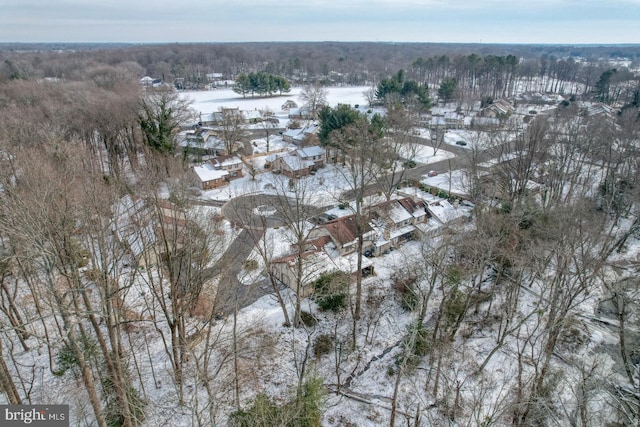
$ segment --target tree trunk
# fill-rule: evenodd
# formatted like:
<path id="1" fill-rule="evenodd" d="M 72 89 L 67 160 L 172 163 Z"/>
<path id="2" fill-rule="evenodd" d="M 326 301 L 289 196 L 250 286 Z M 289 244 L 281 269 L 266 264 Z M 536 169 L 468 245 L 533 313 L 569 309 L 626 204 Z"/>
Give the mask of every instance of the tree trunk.
<path id="1" fill-rule="evenodd" d="M 15 405 L 21 405 L 22 401 L 16 387 L 10 372 L 7 366 L 3 356 L 2 340 L 0 337 L 0 390 L 3 390 L 7 395 L 10 404 Z"/>

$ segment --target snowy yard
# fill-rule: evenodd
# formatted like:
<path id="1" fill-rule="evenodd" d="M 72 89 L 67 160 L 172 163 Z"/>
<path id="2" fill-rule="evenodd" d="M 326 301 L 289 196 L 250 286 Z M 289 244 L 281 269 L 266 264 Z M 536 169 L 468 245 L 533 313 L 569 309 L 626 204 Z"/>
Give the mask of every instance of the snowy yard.
<path id="1" fill-rule="evenodd" d="M 207 91 L 186 91 L 180 92 L 181 96 L 192 101 L 191 107 L 198 114 L 206 115 L 218 111 L 222 108 L 238 108 L 242 111 L 255 110 L 270 110 L 280 122 L 280 127 L 284 127 L 289 120 L 288 116 L 289 111 L 281 109 L 286 101 L 290 100 L 301 106 L 300 95 L 303 87 L 293 87 L 289 93 L 280 96 L 264 97 L 243 97 L 229 89 L 218 89 Z M 327 87 L 327 103 L 332 107 L 343 104 L 364 106 L 368 105 L 363 92 L 371 88 L 367 86 L 357 86 L 353 87 Z"/>

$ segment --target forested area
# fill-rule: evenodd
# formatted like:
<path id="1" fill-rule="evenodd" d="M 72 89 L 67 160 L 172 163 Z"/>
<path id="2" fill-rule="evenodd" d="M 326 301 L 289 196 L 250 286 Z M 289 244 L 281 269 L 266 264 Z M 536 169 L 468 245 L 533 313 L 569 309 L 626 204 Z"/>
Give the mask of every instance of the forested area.
<path id="1" fill-rule="evenodd" d="M 1 51 L 0 84 L 0 391 L 9 403 L 70 403 L 74 425 L 122 426 L 163 425 L 302 426 L 339 425 L 515 425 L 623 426 L 640 423 L 640 344 L 638 306 L 638 242 L 640 238 L 640 88 L 638 47 L 571 47 L 273 43 L 254 44 L 134 46 L 66 51 Z M 307 251 L 312 239 L 307 219 L 316 214 L 315 190 L 306 180 L 275 179 L 271 195 L 291 245 L 295 286 L 284 291 L 268 267 L 275 257 L 273 235 L 254 224 L 230 223 L 218 212 L 195 210 L 191 159 L 176 145 L 176 134 L 197 122 L 187 102 L 171 87 L 175 78 L 199 86 L 214 72 L 245 82 L 238 95 L 287 93 L 289 82 L 307 85 L 301 98 L 318 120 L 320 141 L 348 186 L 333 202 L 350 206 L 355 222 L 355 276 L 325 275 L 314 281 L 315 299 L 303 295 L 304 281 L 313 276 Z M 477 141 L 463 154 L 471 216 L 416 239 L 390 256 L 375 277 L 365 277 L 363 251 L 372 193 L 389 201 L 398 188 L 408 184 L 408 160 L 415 163 L 416 133 L 433 106 L 474 107 L 527 92 L 562 94 L 564 99 L 544 114 L 528 114 L 526 123 L 500 118 L 499 125 L 477 131 Z M 248 239 L 257 258 L 241 262 L 243 271 L 262 266 L 278 315 L 266 318 L 264 305 L 247 312 L 230 284 L 235 260 L 227 257 L 229 247 L 239 234 Z M 370 103 L 384 109 L 385 115 L 363 113 L 348 106 L 324 107 L 322 84 L 358 84 L 370 87 Z M 580 102 L 604 103 L 612 113 L 589 116 Z M 139 85 L 145 74 L 169 84 L 154 89 Z M 617 66 L 598 58 L 629 57 L 631 67 Z M 485 173 L 483 163 L 508 157 Z M 229 149 L 243 136 L 237 133 L 227 137 Z"/>

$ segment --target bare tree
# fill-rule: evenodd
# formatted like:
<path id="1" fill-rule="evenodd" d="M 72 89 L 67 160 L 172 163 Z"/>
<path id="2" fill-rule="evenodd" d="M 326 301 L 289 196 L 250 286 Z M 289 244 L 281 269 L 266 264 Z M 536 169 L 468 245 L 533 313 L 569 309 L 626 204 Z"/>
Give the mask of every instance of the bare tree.
<path id="1" fill-rule="evenodd" d="M 295 255 L 294 270 L 295 283 L 293 287 L 296 295 L 294 304 L 293 327 L 301 327 L 301 315 L 302 299 L 307 291 L 304 286 L 308 284 L 308 277 L 313 274 L 317 266 L 310 265 L 308 261 L 314 258 L 308 256 L 311 249 L 308 241 L 314 225 L 307 221 L 317 213 L 317 209 L 313 204 L 314 191 L 312 181 L 303 178 L 293 179 L 280 175 L 275 177 L 274 184 L 277 194 L 276 207 L 290 233 L 291 239 L 290 243 Z"/>
<path id="2" fill-rule="evenodd" d="M 355 200 L 351 208 L 354 214 L 356 233 L 356 253 L 357 261 L 355 277 L 356 283 L 356 290 L 355 301 L 352 308 L 353 321 L 352 336 L 352 346 L 356 349 L 357 341 L 357 325 L 361 315 L 362 295 L 362 281 L 363 277 L 362 266 L 363 253 L 365 249 L 364 244 L 364 235 L 367 228 L 368 219 L 364 208 L 365 200 L 369 186 L 375 182 L 376 174 L 379 170 L 375 162 L 380 148 L 382 137 L 379 127 L 372 123 L 365 117 L 358 117 L 355 122 L 344 127 L 332 131 L 329 137 L 338 148 L 345 167 L 339 169 L 345 178 L 350 188 L 350 196 Z"/>
<path id="3" fill-rule="evenodd" d="M 270 141 L 271 137 L 275 132 L 278 126 L 278 119 L 274 117 L 274 113 L 267 107 L 261 111 L 262 117 L 260 124 L 261 129 L 264 131 L 266 144 L 266 152 L 268 153 L 270 150 Z"/>
<path id="4" fill-rule="evenodd" d="M 216 126 L 220 133 L 219 135 L 223 142 L 228 155 L 237 152 L 237 145 L 241 140 L 245 133 L 245 121 L 243 115 L 239 110 L 235 109 L 221 108 L 220 113 L 220 120 Z"/>
<path id="5" fill-rule="evenodd" d="M 378 170 L 375 175 L 376 185 L 388 201 L 404 179 L 406 170 L 416 166 L 415 159 L 419 148 L 414 133 L 413 120 L 409 113 L 400 104 L 388 108 L 384 121 L 385 136 L 374 159 Z"/>
<path id="6" fill-rule="evenodd" d="M 303 108 L 307 109 L 311 118 L 316 119 L 321 108 L 327 104 L 327 90 L 319 84 L 306 86 L 305 86 L 299 96 L 299 98 L 303 105 Z"/>

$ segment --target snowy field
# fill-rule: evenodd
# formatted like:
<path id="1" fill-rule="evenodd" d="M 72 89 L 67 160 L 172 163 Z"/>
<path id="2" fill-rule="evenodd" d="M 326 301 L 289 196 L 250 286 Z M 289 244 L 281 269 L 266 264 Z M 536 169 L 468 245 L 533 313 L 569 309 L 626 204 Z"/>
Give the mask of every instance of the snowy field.
<path id="1" fill-rule="evenodd" d="M 207 91 L 184 91 L 180 93 L 182 97 L 192 101 L 191 107 L 199 114 L 205 115 L 218 111 L 222 108 L 238 108 L 243 111 L 268 109 L 273 112 L 283 127 L 288 120 L 288 111 L 282 109 L 283 104 L 288 100 L 294 101 L 301 108 L 300 94 L 304 88 L 294 86 L 289 93 L 270 97 L 243 97 L 229 89 L 218 89 Z M 371 88 L 367 86 L 356 86 L 354 87 L 326 87 L 327 95 L 326 99 L 329 106 L 334 107 L 339 104 L 358 105 L 364 108 L 368 105 L 363 92 Z"/>

